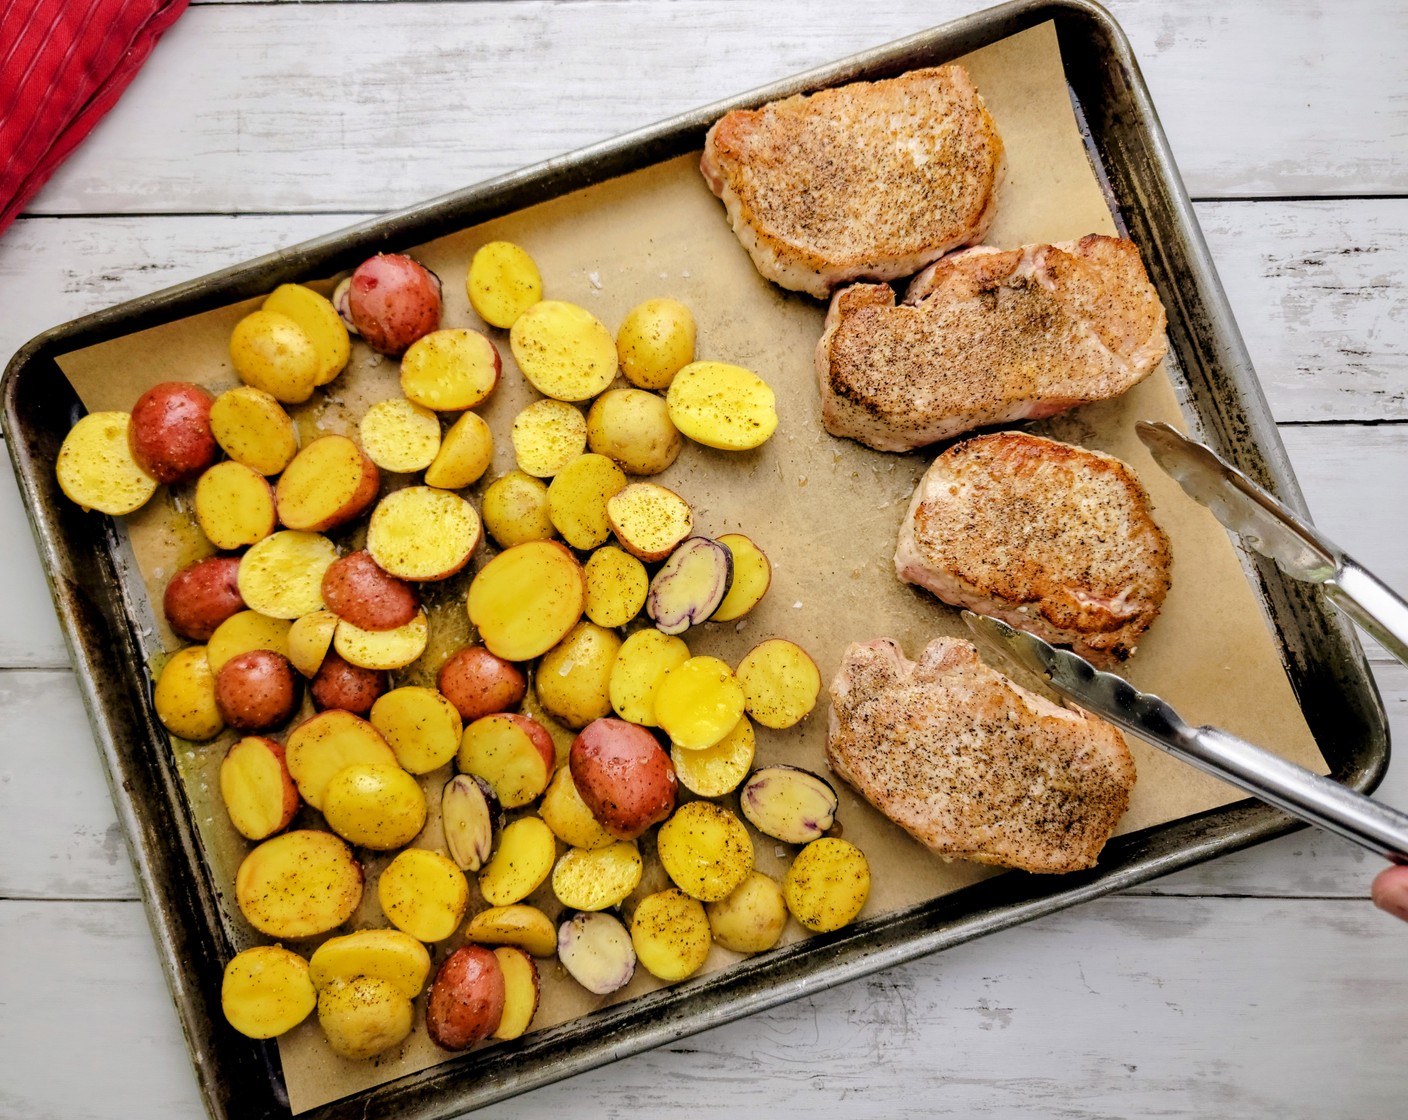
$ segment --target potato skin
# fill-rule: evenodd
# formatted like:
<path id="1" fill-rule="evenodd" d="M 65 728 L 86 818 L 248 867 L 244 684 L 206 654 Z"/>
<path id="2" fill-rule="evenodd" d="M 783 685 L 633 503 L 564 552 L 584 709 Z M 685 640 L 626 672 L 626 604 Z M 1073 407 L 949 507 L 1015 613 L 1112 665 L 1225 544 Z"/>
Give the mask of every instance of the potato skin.
<path id="1" fill-rule="evenodd" d="M 323 577 L 322 594 L 326 608 L 360 629 L 374 631 L 387 631 L 406 625 L 414 618 L 420 606 L 420 596 L 415 587 L 389 574 L 379 567 L 366 550 L 359 550 L 335 560 Z"/>
<path id="2" fill-rule="evenodd" d="M 438 328 L 442 308 L 441 284 L 436 276 L 411 258 L 398 254 L 378 254 L 359 265 L 352 275 L 348 293 L 348 308 L 355 328 L 372 349 L 387 355 L 399 355 L 418 339 Z"/>
<path id="3" fill-rule="evenodd" d="M 274 651 L 259 649 L 239 654 L 225 663 L 215 677 L 216 702 L 228 726 L 243 731 L 261 731 L 280 726 L 290 718 L 298 703 L 297 675 L 287 658 Z"/>
<path id="4" fill-rule="evenodd" d="M 246 608 L 238 587 L 239 557 L 213 556 L 194 563 L 178 571 L 168 583 L 163 595 L 163 612 L 172 630 L 180 636 L 199 642 L 207 641 L 223 621 Z"/>
<path id="5" fill-rule="evenodd" d="M 310 694 L 318 710 L 341 709 L 360 716 L 366 716 L 377 699 L 389 689 L 389 676 L 387 672 L 354 666 L 330 649 L 310 684 Z"/>
<path id="6" fill-rule="evenodd" d="M 133 407 L 128 434 L 130 452 L 140 468 L 160 483 L 172 483 L 196 477 L 214 462 L 220 451 L 210 425 L 210 410 L 215 398 L 207 391 L 193 382 L 160 382 L 141 395 Z"/>
<path id="7" fill-rule="evenodd" d="M 515 709 L 525 697 L 527 688 L 526 674 L 516 664 L 496 656 L 484 646 L 465 646 L 452 655 L 441 668 L 437 681 L 439 690 L 459 712 L 465 724 L 489 715 Z"/>
<path id="8" fill-rule="evenodd" d="M 464 1050 L 490 1036 L 499 1025 L 505 1002 L 505 986 L 502 970 L 493 951 L 477 945 L 465 945 L 446 958 L 437 973 L 429 994 L 426 1009 L 427 1030 L 431 1040 L 443 1049 L 454 1051 Z"/>
<path id="9" fill-rule="evenodd" d="M 570 771 L 581 798 L 609 833 L 621 839 L 635 839 L 672 813 L 677 795 L 677 782 L 672 763 L 653 734 L 644 728 L 610 717 L 596 720 L 586 726 L 572 743 L 569 755 Z"/>

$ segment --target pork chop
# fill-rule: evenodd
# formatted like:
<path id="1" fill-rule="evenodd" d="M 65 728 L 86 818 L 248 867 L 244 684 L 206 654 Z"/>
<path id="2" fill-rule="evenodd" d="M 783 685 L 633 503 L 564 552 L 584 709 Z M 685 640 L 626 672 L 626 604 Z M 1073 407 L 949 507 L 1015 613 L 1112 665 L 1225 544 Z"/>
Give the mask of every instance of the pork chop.
<path id="1" fill-rule="evenodd" d="M 895 563 L 900 579 L 922 586 L 946 602 L 1001 618 L 1105 666 L 1127 658 L 1159 611 L 1170 585 L 1171 553 L 1168 538 L 1153 519 L 1147 494 L 1127 465 L 1112 456 L 1020 432 L 1001 432 L 963 440 L 939 455 L 918 484 L 899 534 Z"/>
<path id="2" fill-rule="evenodd" d="M 1092 866 L 1126 809 L 1135 779 L 1134 762 L 1120 733 L 1112 726 L 1081 711 L 1063 708 L 1021 687 L 982 663 L 973 644 L 956 638 L 938 638 L 925 647 L 917 663 L 907 660 L 896 643 L 886 638 L 848 647 L 832 686 L 827 756 L 830 767 L 884 814 L 939 855 L 1038 872 L 1066 872 Z"/>
<path id="3" fill-rule="evenodd" d="M 1003 171 L 1003 148 L 995 126 L 966 70 L 957 64 L 911 71 L 895 79 L 856 83 L 725 114 L 708 132 L 700 168 L 711 189 L 725 204 L 732 227 L 762 275 L 784 287 L 825 298 L 836 285 L 861 277 L 888 279 L 911 275 L 953 248 L 981 241 L 995 213 L 995 193 Z"/>
<path id="4" fill-rule="evenodd" d="M 950 438 L 977 427 L 1051 415 L 1079 404 L 1118 396 L 1144 378 L 1167 353 L 1166 315 L 1132 241 L 1090 234 L 1079 241 L 1006 250 L 982 246 L 948 255 L 916 277 L 899 306 L 889 285 L 857 284 L 839 290 L 832 300 L 815 357 L 826 430 L 880 450 L 903 451 Z"/>

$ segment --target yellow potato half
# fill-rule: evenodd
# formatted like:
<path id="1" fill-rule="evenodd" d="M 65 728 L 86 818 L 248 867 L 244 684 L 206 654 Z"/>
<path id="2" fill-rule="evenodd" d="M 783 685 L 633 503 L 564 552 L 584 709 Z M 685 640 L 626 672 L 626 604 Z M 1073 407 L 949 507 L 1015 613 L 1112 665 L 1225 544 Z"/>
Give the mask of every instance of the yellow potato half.
<path id="1" fill-rule="evenodd" d="M 81 507 L 116 516 L 130 513 L 144 505 L 156 491 L 157 483 L 137 466 L 129 448 L 130 413 L 108 411 L 90 413 L 79 420 L 64 439 L 57 458 L 56 477 L 64 494 Z"/>
<path id="2" fill-rule="evenodd" d="M 249 1038 L 268 1039 L 285 1033 L 303 1021 L 315 1009 L 317 997 L 308 962 L 296 954 L 279 946 L 256 946 L 237 954 L 226 966 L 222 979 L 221 1002 L 223 1013 L 232 1027 Z"/>

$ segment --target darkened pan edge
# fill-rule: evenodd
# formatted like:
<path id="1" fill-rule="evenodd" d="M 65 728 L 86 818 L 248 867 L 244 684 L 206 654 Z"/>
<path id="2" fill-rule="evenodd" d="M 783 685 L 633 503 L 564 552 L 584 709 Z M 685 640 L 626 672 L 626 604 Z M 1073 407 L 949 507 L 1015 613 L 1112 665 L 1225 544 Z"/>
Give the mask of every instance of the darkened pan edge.
<path id="1" fill-rule="evenodd" d="M 219 1014 L 219 980 L 228 955 L 217 891 L 202 857 L 181 783 L 149 703 L 133 705 L 133 696 L 148 695 L 135 613 L 123 592 L 121 542 L 107 519 L 83 514 L 60 495 L 51 470 L 58 445 L 82 408 L 53 359 L 62 353 L 267 292 L 275 284 L 348 270 L 372 252 L 418 243 L 696 149 L 706 128 L 725 111 L 816 88 L 943 62 L 1050 19 L 1056 22 L 1068 80 L 1083 111 L 1121 211 L 1169 311 L 1170 339 L 1184 374 L 1189 423 L 1221 453 L 1303 513 L 1302 499 L 1127 41 L 1108 13 L 1085 0 L 1018 0 L 627 135 L 77 320 L 36 337 L 12 359 L 0 390 L 8 446 L 200 1084 L 211 1116 L 239 1120 L 289 1115 L 274 1048 L 236 1035 Z M 303 1113 L 312 1120 L 391 1115 L 411 1120 L 447 1117 L 789 1000 L 1135 884 L 1288 831 L 1294 824 L 1282 813 L 1249 801 L 1113 840 L 1095 870 L 1055 878 L 1011 873 L 835 934 L 814 937 L 729 969 L 452 1061 Z M 1389 759 L 1386 721 L 1366 663 L 1349 626 L 1307 589 L 1285 578 L 1268 562 L 1255 568 L 1257 587 L 1277 632 L 1294 689 L 1335 778 L 1365 792 L 1377 784 Z"/>

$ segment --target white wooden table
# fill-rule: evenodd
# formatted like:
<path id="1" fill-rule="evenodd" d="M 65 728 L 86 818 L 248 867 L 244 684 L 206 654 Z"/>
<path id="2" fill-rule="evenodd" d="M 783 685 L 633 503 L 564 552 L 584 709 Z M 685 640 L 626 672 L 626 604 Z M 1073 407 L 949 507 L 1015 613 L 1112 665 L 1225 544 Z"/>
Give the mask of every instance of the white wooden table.
<path id="1" fill-rule="evenodd" d="M 505 0 L 433 3 L 198 3 L 165 38 L 131 90 L 0 243 L 0 358 L 58 322 L 587 143 L 963 14 L 981 0 L 798 0 Z M 818 1116 L 1160 1116 L 1393 1118 L 1408 1114 L 1408 931 L 1365 901 L 1376 861 L 1327 836 L 1303 833 L 719 1029 L 487 1109 L 489 1117 L 664 1116 L 774 1117 L 780 1109 Z M 1119 0 L 1110 5 L 1133 42 L 1310 506 L 1320 525 L 1401 589 L 1408 582 L 1408 65 L 1408 7 L 1394 0 Z M 189 1119 L 203 1110 L 9 469 L 0 470 L 0 1116 Z M 1408 672 L 1377 654 L 1373 663 L 1396 737 L 1408 736 Z M 1394 768 L 1380 796 L 1408 807 L 1408 768 Z"/>

